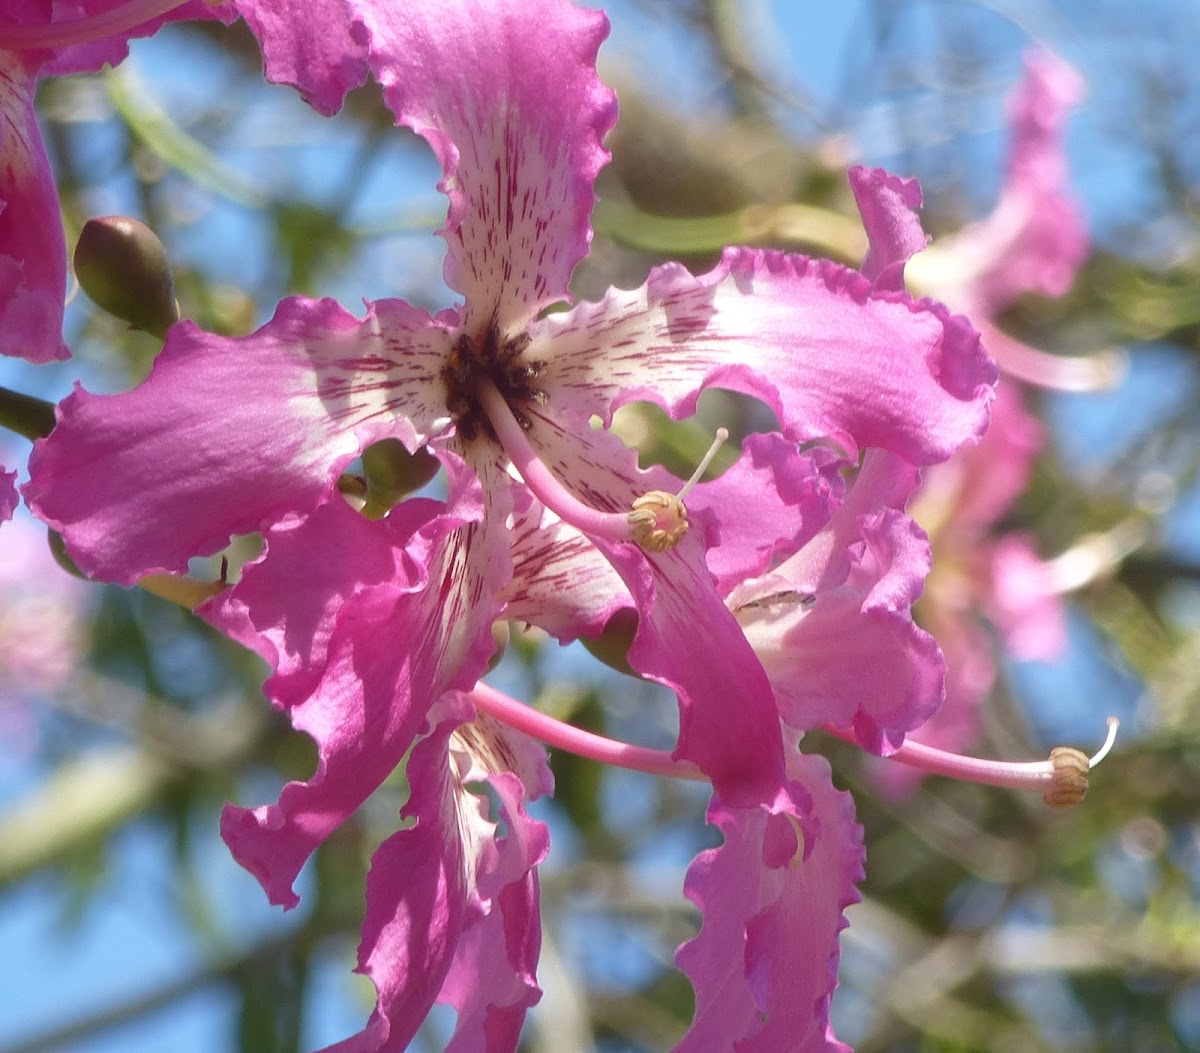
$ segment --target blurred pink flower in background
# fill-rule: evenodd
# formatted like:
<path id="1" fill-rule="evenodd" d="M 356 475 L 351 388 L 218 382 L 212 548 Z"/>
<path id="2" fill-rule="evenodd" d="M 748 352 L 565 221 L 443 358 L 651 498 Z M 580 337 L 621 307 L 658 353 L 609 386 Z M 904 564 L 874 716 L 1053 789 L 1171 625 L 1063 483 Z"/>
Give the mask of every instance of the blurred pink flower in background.
<path id="1" fill-rule="evenodd" d="M 922 471 L 922 486 L 910 508 L 929 535 L 934 553 L 933 568 L 917 612 L 923 625 L 935 636 L 946 657 L 946 700 L 940 709 L 912 738 L 954 752 L 970 747 L 980 735 L 980 707 L 996 678 L 994 647 L 986 623 L 998 630 L 1004 648 L 1019 661 L 1053 661 L 1065 652 L 1067 638 L 1062 593 L 1081 584 L 1069 554 L 1047 563 L 1037 556 L 1034 538 L 1020 531 L 996 532 L 996 525 L 1027 487 L 1044 440 L 1042 424 L 1026 410 L 1020 381 L 1061 390 L 1087 391 L 1106 386 L 1118 379 L 1118 360 L 1111 352 L 1089 357 L 1065 357 L 1040 351 L 1002 332 L 993 318 L 1025 292 L 1057 297 L 1067 293 L 1088 247 L 1081 211 L 1069 187 L 1063 130 L 1068 113 L 1083 95 L 1083 81 L 1073 67 L 1042 47 L 1027 54 L 1025 76 L 1009 98 L 1010 142 L 1005 181 L 992 213 L 928 247 L 915 210 L 922 202 L 916 181 L 898 179 L 878 170 L 854 169 L 851 178 L 871 243 L 863 268 L 881 288 L 903 288 L 905 281 L 967 315 L 1002 370 L 990 426 L 978 445 L 964 448 L 952 460 Z M 889 764 L 879 774 L 896 791 L 913 785 L 921 771 Z"/>
<path id="2" fill-rule="evenodd" d="M 0 755 L 11 760 L 30 756 L 38 744 L 35 714 L 30 702 L 60 690 L 68 683 L 81 660 L 86 646 L 83 613 L 87 585 L 60 569 L 48 547 L 45 528 L 26 516 L 18 516 L 0 530 Z"/>
<path id="3" fill-rule="evenodd" d="M 78 666 L 84 649 L 82 614 L 86 584 L 65 572 L 56 562 L 47 545 L 45 527 L 22 515 L 6 526 L 0 540 L 0 697 L 31 696 L 60 689 Z"/>

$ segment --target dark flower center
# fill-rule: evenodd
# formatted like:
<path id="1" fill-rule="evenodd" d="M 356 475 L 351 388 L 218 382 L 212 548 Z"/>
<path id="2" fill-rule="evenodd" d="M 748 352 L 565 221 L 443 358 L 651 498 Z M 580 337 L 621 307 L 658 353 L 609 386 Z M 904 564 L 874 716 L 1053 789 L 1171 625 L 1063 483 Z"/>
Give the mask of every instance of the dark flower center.
<path id="1" fill-rule="evenodd" d="M 496 436 L 477 395 L 480 381 L 489 380 L 504 397 L 521 427 L 528 430 L 533 424 L 525 410 L 530 404 L 544 405 L 548 400 L 547 393 L 535 383 L 545 372 L 548 363 L 542 360 L 526 361 L 523 355 L 531 340 L 526 332 L 502 339 L 494 322 L 477 339 L 465 333 L 459 337 L 441 374 L 447 390 L 446 405 L 462 439 L 470 443 L 481 434 L 494 440 Z"/>

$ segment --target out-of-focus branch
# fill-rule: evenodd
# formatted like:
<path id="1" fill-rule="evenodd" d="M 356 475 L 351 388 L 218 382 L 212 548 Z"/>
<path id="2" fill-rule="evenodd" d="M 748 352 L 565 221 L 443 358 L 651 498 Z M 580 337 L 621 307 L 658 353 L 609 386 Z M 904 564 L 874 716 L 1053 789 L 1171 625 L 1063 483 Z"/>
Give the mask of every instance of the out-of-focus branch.
<path id="1" fill-rule="evenodd" d="M 319 917 L 290 932 L 266 938 L 246 948 L 225 954 L 178 979 L 164 984 L 137 997 L 0 1049 L 0 1053 L 45 1053 L 125 1025 L 212 984 L 234 981 L 243 970 L 258 967 L 264 962 L 296 952 L 311 951 L 324 938 L 354 929 L 358 922 L 353 917 L 329 918 Z"/>
<path id="2" fill-rule="evenodd" d="M 198 768 L 209 769 L 227 766 L 248 755 L 264 728 L 258 710 L 238 709 L 232 714 L 224 707 L 205 716 L 191 719 L 184 737 L 188 743 L 188 760 L 154 753 L 140 746 L 117 746 L 88 754 L 61 766 L 33 792 L 0 816 L 0 885 L 14 881 L 56 861 L 75 848 L 95 842 L 153 806 L 168 787 Z"/>
<path id="3" fill-rule="evenodd" d="M 570 1050 L 576 1053 L 591 1053 L 595 1048 L 586 999 L 559 954 L 553 928 L 544 924 L 538 967 L 538 978 L 543 994 L 538 1013 L 531 1018 L 532 1027 L 531 1042 L 533 1053 L 557 1053 L 561 1050 Z"/>
<path id="4" fill-rule="evenodd" d="M 55 425 L 54 404 L 4 387 L 0 387 L 0 426 L 32 440 L 48 435 Z"/>
<path id="5" fill-rule="evenodd" d="M 805 204 L 751 205 L 733 212 L 701 217 L 671 217 L 650 214 L 630 205 L 611 200 L 602 200 L 595 209 L 596 228 L 626 246 L 664 255 L 687 255 L 718 251 L 727 245 L 772 245 L 793 249 L 802 248 L 813 250 L 842 262 L 858 264 L 867 248 L 866 236 L 858 222 L 831 210 Z"/>
<path id="6" fill-rule="evenodd" d="M 765 99 L 768 89 L 750 53 L 746 40 L 743 23 L 745 13 L 743 4 L 729 0 L 705 0 L 705 26 L 712 40 L 719 60 L 727 74 L 735 108 L 740 117 L 756 120 L 764 119 L 768 116 Z"/>

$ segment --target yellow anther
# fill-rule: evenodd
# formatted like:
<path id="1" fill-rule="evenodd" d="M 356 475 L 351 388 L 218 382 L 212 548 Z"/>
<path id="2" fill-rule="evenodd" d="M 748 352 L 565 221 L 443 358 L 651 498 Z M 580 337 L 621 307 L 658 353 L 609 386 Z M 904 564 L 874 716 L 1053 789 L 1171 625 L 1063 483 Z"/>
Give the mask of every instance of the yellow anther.
<path id="1" fill-rule="evenodd" d="M 717 429 L 714 441 L 690 478 L 677 494 L 660 491 L 651 491 L 636 499 L 628 516 L 632 539 L 648 551 L 658 553 L 669 551 L 675 547 L 687 532 L 689 526 L 687 511 L 682 499 L 699 480 L 728 436 L 728 431 L 724 427 Z"/>
<path id="2" fill-rule="evenodd" d="M 651 491 L 635 500 L 632 509 L 628 514 L 633 540 L 650 552 L 659 553 L 671 550 L 683 538 L 689 527 L 686 507 L 678 496 L 662 491 Z"/>

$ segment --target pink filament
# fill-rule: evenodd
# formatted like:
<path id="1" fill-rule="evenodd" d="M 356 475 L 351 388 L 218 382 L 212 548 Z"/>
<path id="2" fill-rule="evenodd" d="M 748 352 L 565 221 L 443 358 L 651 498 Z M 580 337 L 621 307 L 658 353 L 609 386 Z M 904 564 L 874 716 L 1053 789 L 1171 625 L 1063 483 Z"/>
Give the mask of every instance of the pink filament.
<path id="1" fill-rule="evenodd" d="M 706 776 L 693 764 L 676 760 L 669 752 L 624 743 L 574 727 L 510 697 L 481 681 L 471 692 L 472 699 L 479 708 L 505 724 L 549 745 L 601 763 L 667 777 L 707 782 Z M 888 759 L 960 780 L 1014 789 L 1043 791 L 1055 783 L 1056 771 L 1053 761 L 1009 762 L 969 757 L 950 753 L 907 739 Z M 1107 755 L 1115 739 L 1118 722 L 1110 716 L 1108 734 L 1104 745 L 1088 762 L 1093 767 Z M 854 743 L 851 733 L 826 727 L 831 734 Z"/>
<path id="2" fill-rule="evenodd" d="M 484 683 L 478 683 L 471 693 L 472 699 L 478 707 L 502 722 L 547 744 L 601 763 L 662 776 L 701 781 L 707 781 L 702 772 L 692 764 L 675 760 L 669 752 L 619 742 L 569 725 L 512 698 Z"/>
<path id="3" fill-rule="evenodd" d="M 566 522 L 587 535 L 615 541 L 631 541 L 632 535 L 627 513 L 611 513 L 601 512 L 583 503 L 567 490 L 537 456 L 503 396 L 491 383 L 484 383 L 478 393 L 488 417 L 505 451 L 528 487 L 543 504 Z"/>

